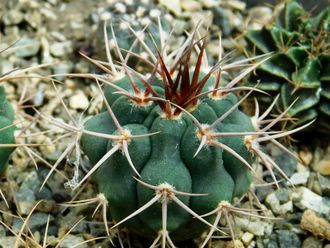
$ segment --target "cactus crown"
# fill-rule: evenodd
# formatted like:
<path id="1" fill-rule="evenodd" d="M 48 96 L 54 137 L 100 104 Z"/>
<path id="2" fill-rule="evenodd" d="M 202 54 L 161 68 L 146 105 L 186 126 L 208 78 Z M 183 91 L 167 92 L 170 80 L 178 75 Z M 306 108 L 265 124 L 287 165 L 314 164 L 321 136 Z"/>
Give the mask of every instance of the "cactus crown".
<path id="1" fill-rule="evenodd" d="M 158 60 L 156 64 L 160 64 L 158 70 L 155 69 L 152 75 L 149 79 L 148 82 L 144 80 L 143 82 L 146 89 L 144 94 L 140 91 L 137 85 L 132 80 L 132 85 L 136 96 L 137 95 L 143 95 L 141 98 L 131 97 L 137 104 L 147 101 L 147 96 L 152 96 L 158 98 L 162 97 L 152 88 L 152 81 L 155 77 L 155 72 L 159 74 L 162 80 L 164 91 L 163 99 L 168 101 L 159 101 L 157 102 L 165 115 L 168 117 L 179 115 L 182 111 L 182 109 L 194 109 L 198 103 L 198 98 L 211 75 L 215 71 L 216 67 L 212 68 L 207 74 L 201 74 L 202 61 L 206 43 L 204 39 L 199 50 L 198 55 L 197 62 L 193 70 L 191 70 L 190 61 L 191 54 L 196 44 L 192 42 L 186 49 L 178 60 L 179 61 L 170 68 L 166 65 L 159 50 L 158 52 Z M 171 107 L 170 103 L 177 105 Z"/>

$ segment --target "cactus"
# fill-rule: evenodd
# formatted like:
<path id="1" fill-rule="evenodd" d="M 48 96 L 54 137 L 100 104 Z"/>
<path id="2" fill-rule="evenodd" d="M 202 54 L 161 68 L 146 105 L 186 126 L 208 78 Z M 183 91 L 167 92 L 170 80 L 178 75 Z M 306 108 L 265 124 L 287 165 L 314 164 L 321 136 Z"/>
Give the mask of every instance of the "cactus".
<path id="1" fill-rule="evenodd" d="M 1 174 L 5 171 L 7 164 L 9 158 L 15 147 L 11 147 L 10 144 L 14 144 L 15 142 L 14 132 L 15 128 L 13 125 L 14 113 L 13 109 L 9 102 L 6 99 L 5 91 L 3 86 L 0 86 L 0 174 Z"/>
<path id="2" fill-rule="evenodd" d="M 288 108 L 297 98 L 297 102 L 290 109 L 287 114 L 289 118 L 294 118 L 293 122 L 288 124 L 287 128 L 292 128 L 307 122 L 313 119 L 317 119 L 314 126 L 316 131 L 324 131 L 329 133 L 330 129 L 330 89 L 329 85 L 330 77 L 329 73 L 330 55 L 330 7 L 326 8 L 317 17 L 312 17 L 295 1 L 287 1 L 275 14 L 274 21 L 260 30 L 250 30 L 246 33 L 246 37 L 249 43 L 255 47 L 257 54 L 273 52 L 272 58 L 257 68 L 256 72 L 247 79 L 247 85 L 253 84 L 260 79 L 259 88 L 275 95 L 280 93 L 280 100 L 278 106 L 282 110 Z M 270 101 L 270 98 L 263 96 L 257 99 L 261 101 Z"/>
<path id="3" fill-rule="evenodd" d="M 70 74 L 69 76 L 87 77 L 96 81 L 105 105 L 101 112 L 83 123 L 72 116 L 58 93 L 55 83 L 53 85 L 70 122 L 65 124 L 55 118 L 35 111 L 43 118 L 67 132 L 66 137 L 71 137 L 71 142 L 59 157 L 46 177 L 41 187 L 43 187 L 50 176 L 64 159 L 74 156 L 75 168 L 73 178 L 66 184 L 74 190 L 78 189 L 91 175 L 101 191 L 94 198 L 69 202 L 72 206 L 96 203 L 103 208 L 103 217 L 107 234 L 111 237 L 110 230 L 123 226 L 143 237 L 154 240 L 152 247 L 158 244 L 174 246 L 173 242 L 194 238 L 209 230 L 202 247 L 206 245 L 215 231 L 223 233 L 218 226 L 222 213 L 230 227 L 229 214 L 235 213 L 244 214 L 244 210 L 232 206 L 234 198 L 241 197 L 249 191 L 253 176 L 257 178 L 254 162 L 259 162 L 269 170 L 274 182 L 279 187 L 276 172 L 288 179 L 279 166 L 260 148 L 262 142 L 271 142 L 290 153 L 288 149 L 275 140 L 299 130 L 310 124 L 290 131 L 275 132 L 270 129 L 284 118 L 287 110 L 271 120 L 264 119 L 275 104 L 271 104 L 264 114 L 260 114 L 257 107 L 254 117 L 249 117 L 237 108 L 256 88 L 242 86 L 236 87 L 237 83 L 269 58 L 265 58 L 252 66 L 251 61 L 266 56 L 261 56 L 228 63 L 228 58 L 219 53 L 218 63 L 209 68 L 206 50 L 206 38 L 196 38 L 196 30 L 174 51 L 166 50 L 168 42 L 162 34 L 159 38 L 161 46 L 150 49 L 143 39 L 136 32 L 132 32 L 140 46 L 144 48 L 148 58 L 132 53 L 146 65 L 140 73 L 129 66 L 120 49 L 115 36 L 113 36 L 114 48 L 120 60 L 118 65 L 111 56 L 109 44 L 105 42 L 108 61 L 104 62 L 85 57 L 107 74 Z M 82 153 L 87 155 L 92 166 L 80 180 L 79 168 Z M 109 230 L 107 218 L 107 209 L 108 205 L 113 220 L 116 224 Z M 231 78 L 230 69 L 243 69 L 236 77 Z M 248 94 L 240 99 L 235 93 L 248 90 Z M 159 22 L 160 35 L 162 29 Z"/>
<path id="4" fill-rule="evenodd" d="M 196 237 L 211 227 L 208 238 L 216 231 L 220 216 L 216 218 L 215 214 L 221 212 L 230 205 L 235 197 L 240 197 L 248 191 L 255 171 L 251 165 L 258 156 L 270 171 L 277 185 L 277 181 L 272 170 L 274 166 L 278 172 L 287 178 L 274 161 L 259 148 L 259 142 L 272 141 L 288 133 L 273 134 L 268 130 L 283 117 L 285 112 L 262 127 L 265 115 L 259 116 L 258 112 L 251 118 L 239 110 L 237 106 L 255 89 L 248 87 L 234 87 L 241 79 L 266 60 L 265 59 L 252 67 L 247 63 L 255 58 L 225 65 L 220 53 L 218 63 L 210 69 L 201 63 L 205 58 L 205 39 L 196 40 L 192 34 L 180 48 L 168 57 L 163 47 L 157 49 L 157 55 L 147 49 L 150 58 L 147 62 L 151 67 L 150 73 L 145 76 L 124 64 L 119 68 L 113 65 L 111 59 L 108 64 L 110 69 L 102 68 L 109 74 L 110 78 L 94 74 L 89 77 L 96 79 L 105 103 L 103 111 L 90 119 L 84 124 L 81 141 L 82 149 L 89 159 L 93 167 L 74 188 L 78 188 L 92 173 L 101 193 L 89 202 L 97 202 L 104 207 L 109 203 L 112 218 L 117 224 L 111 228 L 121 225 L 144 237 L 155 240 L 156 244 L 160 239 L 163 246 L 168 242 L 184 240 Z M 223 85 L 222 73 L 234 68 L 248 66 L 240 75 Z M 239 101 L 234 91 L 249 90 L 248 94 Z M 198 51 L 195 65 L 190 64 L 194 48 Z M 107 84 L 102 92 L 99 82 Z M 139 42 L 147 48 L 146 44 L 140 38 Z M 115 38 L 116 50 L 120 51 Z M 277 142 L 278 146 L 288 150 Z M 205 218 L 201 216 L 210 212 Z M 71 127 L 71 132 L 77 128 Z"/>
<path id="5" fill-rule="evenodd" d="M 230 93 L 222 97 L 218 96 L 195 98 L 201 93 L 213 85 L 215 80 L 208 74 L 200 74 L 198 69 L 189 73 L 187 61 L 180 65 L 186 69 L 177 75 L 175 82 L 169 74 L 168 70 L 162 62 L 162 79 L 155 78 L 153 82 L 146 85 L 136 76 L 131 82 L 128 75 L 112 83 L 129 93 L 133 82 L 136 91 L 143 95 L 147 92 L 152 92 L 155 98 L 163 98 L 171 102 L 135 98 L 128 95 L 114 95 L 115 90 L 109 86 L 105 89 L 105 96 L 112 112 L 105 111 L 87 121 L 84 128 L 90 131 L 117 136 L 118 140 L 110 141 L 85 134 L 82 140 L 83 149 L 92 163 L 99 163 L 106 154 L 114 154 L 105 161 L 96 173 L 95 179 L 99 186 L 101 192 L 105 195 L 111 206 L 111 214 L 114 220 L 119 221 L 128 216 L 136 210 L 151 201 L 168 201 L 167 212 L 167 231 L 173 234 L 176 240 L 191 238 L 205 230 L 206 225 L 193 218 L 190 213 L 181 208 L 181 204 L 188 206 L 194 213 L 201 214 L 209 212 L 216 208 L 220 202 L 225 201 L 231 202 L 234 196 L 238 197 L 247 192 L 251 181 L 251 173 L 241 160 L 251 163 L 254 158 L 245 145 L 242 137 L 224 137 L 220 139 L 211 137 L 212 132 L 226 133 L 231 132 L 254 132 L 251 121 L 245 114 L 236 109 L 227 116 L 219 125 L 217 120 L 239 101 L 234 94 Z M 126 226 L 143 236 L 154 238 L 162 227 L 162 217 L 159 213 L 161 204 L 157 203 L 130 221 L 126 222 Z M 207 138 L 206 142 L 214 145 L 203 147 L 198 154 L 195 154 L 203 137 Z M 201 125 L 199 131 L 194 122 L 194 117 Z M 229 152 L 233 149 L 238 155 L 239 159 Z M 113 113 L 116 119 L 112 119 L 110 113 Z M 155 186 L 146 187 L 144 183 Z M 139 184 L 140 178 L 144 182 Z M 202 196 L 197 194 L 208 194 Z"/>

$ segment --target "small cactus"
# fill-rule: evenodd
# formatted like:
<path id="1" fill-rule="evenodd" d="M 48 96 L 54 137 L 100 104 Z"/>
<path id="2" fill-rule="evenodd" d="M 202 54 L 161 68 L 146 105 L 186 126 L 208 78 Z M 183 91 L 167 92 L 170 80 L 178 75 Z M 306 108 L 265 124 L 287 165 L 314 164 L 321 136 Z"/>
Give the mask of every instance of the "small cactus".
<path id="1" fill-rule="evenodd" d="M 112 135 L 117 138 L 110 142 L 106 139 L 102 139 L 85 134 L 82 139 L 83 149 L 92 163 L 100 163 L 104 156 L 109 157 L 96 172 L 95 180 L 111 205 L 111 216 L 118 222 L 151 201 L 168 203 L 166 231 L 172 233 L 176 240 L 191 238 L 203 231 L 207 226 L 191 216 L 181 205 L 189 206 L 194 215 L 210 212 L 222 201 L 232 202 L 233 197 L 246 193 L 251 182 L 251 173 L 243 161 L 248 164 L 253 161 L 253 157 L 246 147 L 242 136 L 217 138 L 223 133 L 254 131 L 250 118 L 236 108 L 221 123 L 218 119 L 238 102 L 237 97 L 232 92 L 223 96 L 213 95 L 198 98 L 196 97 L 214 84 L 215 80 L 210 74 L 200 75 L 198 67 L 190 74 L 187 60 L 179 66 L 183 69 L 174 81 L 163 63 L 162 66 L 163 79 L 156 78 L 145 86 L 141 79 L 125 76 L 112 83 L 121 88 L 122 93 L 131 91 L 131 82 L 135 88 L 136 94 L 140 94 L 140 99 L 132 95 L 113 94 L 115 90 L 109 86 L 105 89 L 105 96 L 115 119 L 106 110 L 85 123 L 85 130 Z M 159 212 L 161 204 L 157 203 L 133 219 L 127 222 L 126 226 L 143 236 L 154 238 L 162 227 L 162 218 Z M 169 101 L 152 100 L 152 95 L 156 98 L 162 98 Z M 196 152 L 203 141 L 203 146 L 197 155 Z M 200 123 L 200 129 L 196 127 L 195 121 Z M 236 157 L 230 150 L 235 150 Z M 138 183 L 141 179 L 145 183 Z"/>
<path id="2" fill-rule="evenodd" d="M 253 75 L 248 78 L 248 85 L 253 84 L 259 80 L 260 82 L 258 88 L 274 95 L 281 93 L 278 108 L 285 109 L 297 99 L 297 101 L 290 109 L 287 114 L 289 118 L 293 118 L 295 120 L 286 127 L 293 128 L 309 121 L 313 119 L 317 119 L 314 126 L 316 131 L 321 131 L 330 132 L 330 89 L 329 85 L 330 79 L 329 69 L 330 61 L 330 7 L 326 8 L 317 17 L 312 17 L 295 1 L 287 1 L 284 6 L 280 6 L 279 11 L 275 11 L 274 21 L 260 30 L 249 30 L 246 35 L 248 42 L 254 46 L 257 54 L 273 52 L 272 58 L 258 67 Z M 263 96 L 257 99 L 261 101 L 270 101 L 270 98 Z"/>
<path id="3" fill-rule="evenodd" d="M 14 147 L 9 145 L 15 143 L 15 139 L 14 134 L 15 127 L 13 124 L 14 116 L 14 112 L 12 107 L 8 101 L 6 99 L 5 90 L 3 86 L 0 86 L 0 174 L 2 174 L 6 168 L 7 167 L 7 163 L 10 156 L 14 149 Z"/>
<path id="4" fill-rule="evenodd" d="M 109 204 L 112 217 L 116 224 L 112 229 L 120 225 L 126 226 L 130 230 L 144 237 L 155 239 L 154 246 L 160 241 L 165 248 L 165 243 L 172 244 L 172 240 L 177 241 L 193 238 L 210 228 L 205 245 L 215 231 L 220 231 L 217 227 L 222 211 L 230 211 L 234 197 L 240 197 L 248 192 L 255 171 L 252 164 L 258 157 L 270 172 L 277 186 L 278 185 L 273 168 L 287 179 L 283 172 L 270 157 L 260 149 L 260 142 L 270 141 L 289 151 L 274 139 L 288 135 L 285 131 L 275 134 L 269 130 L 286 115 L 286 111 L 273 120 L 264 120 L 265 114 L 259 116 L 258 109 L 252 119 L 237 108 L 255 88 L 247 87 L 233 87 L 266 59 L 251 67 L 249 63 L 253 58 L 225 65 L 220 52 L 218 64 L 209 69 L 205 52 L 206 39 L 196 39 L 192 33 L 179 49 L 168 55 L 163 47 L 156 49 L 157 55 L 148 49 L 142 38 L 136 37 L 146 50 L 151 59 L 142 61 L 152 67 L 148 74 L 142 74 L 129 67 L 121 54 L 121 67 L 116 66 L 110 59 L 107 68 L 95 60 L 89 59 L 108 73 L 108 76 L 89 74 L 97 81 L 105 104 L 103 111 L 86 122 L 83 128 L 63 127 L 71 131 L 81 130 L 82 149 L 93 166 L 80 182 L 74 185 L 74 189 L 78 188 L 92 173 L 101 193 L 98 197 L 85 202 L 97 202 L 104 207 Z M 238 76 L 224 84 L 222 75 L 234 68 L 239 68 L 248 67 Z M 248 94 L 239 101 L 234 91 L 250 90 Z M 195 49 L 197 53 L 195 66 L 191 62 Z M 114 38 L 118 54 L 121 50 Z M 102 92 L 100 81 L 106 85 Z M 162 40 L 161 44 L 167 43 Z"/>

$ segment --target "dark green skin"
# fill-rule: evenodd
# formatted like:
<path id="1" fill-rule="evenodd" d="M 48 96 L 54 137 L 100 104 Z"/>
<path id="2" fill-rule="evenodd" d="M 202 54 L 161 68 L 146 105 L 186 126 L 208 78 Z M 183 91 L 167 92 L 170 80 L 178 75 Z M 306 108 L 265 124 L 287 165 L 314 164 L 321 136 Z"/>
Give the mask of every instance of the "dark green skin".
<path id="1" fill-rule="evenodd" d="M 151 127 L 151 132 L 161 130 L 160 134 L 151 137 L 151 151 L 150 158 L 141 171 L 141 176 L 144 181 L 152 185 L 158 185 L 166 182 L 173 186 L 176 190 L 184 192 L 192 192 L 192 180 L 188 169 L 181 158 L 180 144 L 183 133 L 186 128 L 186 124 L 184 120 L 169 120 L 158 116 L 154 121 Z M 189 214 L 172 202 L 168 206 L 168 230 L 176 230 L 182 225 L 188 222 L 190 218 Z M 142 221 L 155 231 L 160 229 L 162 221 L 159 215 L 161 204 L 155 204 L 140 215 Z M 138 203 L 139 207 L 143 205 L 147 202 L 154 196 L 155 192 L 138 183 L 137 189 Z M 182 197 L 178 197 L 187 205 L 189 205 L 189 197 Z"/>
<path id="2" fill-rule="evenodd" d="M 190 193 L 208 194 L 204 196 L 177 196 L 180 200 L 199 215 L 207 213 L 215 209 L 221 201 L 231 202 L 234 197 L 240 197 L 248 191 L 251 181 L 251 175 L 246 166 L 232 155 L 218 147 L 209 146 L 203 147 L 197 156 L 193 157 L 200 143 L 195 125 L 187 114 L 183 112 L 177 119 L 169 119 L 165 118 L 159 106 L 154 103 L 146 107 L 133 105 L 131 101 L 123 96 L 115 97 L 107 95 L 107 98 L 122 127 L 130 131 L 132 135 L 137 135 L 161 131 L 158 134 L 140 139 L 132 139 L 127 147 L 134 165 L 140 175 L 143 182 L 156 186 L 165 183 L 170 184 L 175 190 Z M 112 218 L 117 222 L 123 219 L 151 200 L 155 195 L 155 191 L 140 184 L 133 177 L 137 177 L 128 162 L 122 151 L 118 151 L 107 160 L 96 172 L 95 178 L 100 190 L 108 199 Z M 200 235 L 210 227 L 193 217 L 172 201 L 168 204 L 167 223 L 167 230 L 170 234 L 172 239 L 177 241 L 189 239 Z M 161 203 L 157 202 L 146 210 L 121 225 L 134 232 L 149 239 L 154 239 L 162 227 Z M 212 99 L 207 96 L 199 100 L 197 107 L 191 113 L 202 124 L 211 124 L 237 102 L 237 98 L 231 93 L 220 99 Z M 250 118 L 237 109 L 222 122 L 216 126 L 214 132 L 248 132 L 253 130 Z M 113 147 L 114 142 L 88 135 L 83 135 L 82 146 L 87 155 L 94 164 L 108 151 Z M 115 126 L 108 113 L 105 111 L 87 121 L 85 125 L 85 129 L 111 134 L 117 134 Z M 227 137 L 217 139 L 233 149 L 249 162 L 253 161 L 253 158 L 244 145 L 243 137 Z M 130 85 L 122 79 L 117 83 L 121 87 L 130 91 Z M 112 89 L 105 89 L 106 93 L 113 94 Z M 212 222 L 214 217 L 209 217 L 205 220 Z"/>
<path id="3" fill-rule="evenodd" d="M 274 22 L 260 30 L 249 30 L 246 35 L 247 40 L 251 46 L 255 47 L 256 53 L 260 54 L 272 52 L 273 54 L 271 58 L 256 69 L 256 73 L 247 78 L 247 85 L 255 85 L 256 81 L 260 81 L 259 88 L 269 93 L 274 96 L 280 93 L 281 95 L 278 106 L 282 111 L 289 107 L 292 102 L 298 99 L 288 112 L 288 116 L 295 118 L 295 121 L 286 126 L 287 129 L 292 129 L 310 121 L 316 119 L 315 124 L 306 130 L 321 131 L 330 135 L 330 56 L 329 48 L 330 40 L 330 7 L 323 10 L 318 16 L 314 17 L 310 16 L 307 11 L 295 1 L 291 0 L 286 3 L 284 7 L 275 18 Z M 262 102 L 271 102 L 273 98 L 257 95 L 258 100 Z M 260 104 L 266 106 L 269 104 Z"/>
<path id="4" fill-rule="evenodd" d="M 13 144 L 15 143 L 15 139 L 14 134 L 15 128 L 14 126 L 10 127 L 13 123 L 14 115 L 14 111 L 12 107 L 8 101 L 6 100 L 4 88 L 0 85 L 0 144 Z M 6 170 L 9 158 L 14 149 L 13 147 L 0 147 L 0 175 Z"/>

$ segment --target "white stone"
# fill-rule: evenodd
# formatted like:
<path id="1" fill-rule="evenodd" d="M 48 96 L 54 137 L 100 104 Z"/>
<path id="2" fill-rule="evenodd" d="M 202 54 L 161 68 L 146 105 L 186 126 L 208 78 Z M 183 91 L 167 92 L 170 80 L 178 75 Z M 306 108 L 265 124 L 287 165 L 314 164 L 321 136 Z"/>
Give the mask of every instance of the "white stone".
<path id="1" fill-rule="evenodd" d="M 146 9 L 140 6 L 139 6 L 137 10 L 136 11 L 136 16 L 141 18 L 142 16 L 143 18 Z"/>
<path id="2" fill-rule="evenodd" d="M 53 5 L 56 5 L 58 3 L 57 0 L 48 0 L 46 1 Z"/>
<path id="3" fill-rule="evenodd" d="M 153 9 L 151 10 L 150 10 L 149 14 L 151 18 L 159 18 L 157 17 L 161 16 L 161 11 L 158 9 Z"/>
<path id="4" fill-rule="evenodd" d="M 16 43 L 15 48 L 15 55 L 20 58 L 30 57 L 34 56 L 39 52 L 40 46 L 40 42 L 34 39 L 23 37 Z"/>
<path id="5" fill-rule="evenodd" d="M 20 239 L 18 239 L 14 236 L 7 236 L 5 237 L 0 237 L 0 242 L 2 247 L 15 247 L 15 245 L 17 241 L 18 240 L 19 240 L 18 245 L 19 246 L 24 246 L 23 241 L 20 241 Z"/>
<path id="6" fill-rule="evenodd" d="M 161 4 L 170 11 L 174 13 L 176 16 L 180 16 L 182 13 L 181 5 L 180 0 L 159 0 L 160 5 Z"/>
<path id="7" fill-rule="evenodd" d="M 45 17 L 52 20 L 57 20 L 57 16 L 54 12 L 47 8 L 41 8 L 40 11 L 41 14 Z"/>
<path id="8" fill-rule="evenodd" d="M 3 21 L 6 26 L 15 25 L 16 25 L 23 21 L 24 15 L 23 17 L 23 13 L 16 9 L 12 9 L 12 10 L 5 12 L 5 14 L 3 16 Z"/>
<path id="9" fill-rule="evenodd" d="M 151 19 L 150 21 L 149 17 L 145 17 L 141 19 L 141 24 L 144 26 L 146 26 L 150 24 L 151 23 Z"/>
<path id="10" fill-rule="evenodd" d="M 218 6 L 220 1 L 218 0 L 201 0 L 202 5 L 207 8 L 211 8 L 217 6 Z"/>
<path id="11" fill-rule="evenodd" d="M 295 189 L 293 195 L 292 193 L 292 198 L 294 205 L 303 210 L 308 209 L 310 209 L 316 212 L 316 213 L 325 215 L 325 217 L 330 218 L 330 200 L 324 197 L 322 197 L 313 192 L 309 189 L 305 187 L 300 187 Z"/>
<path id="12" fill-rule="evenodd" d="M 118 1 L 115 5 L 115 10 L 119 12 L 120 13 L 126 13 L 126 7 L 123 3 L 119 2 Z"/>
<path id="13" fill-rule="evenodd" d="M 89 100 L 88 99 L 82 91 L 78 91 L 76 94 L 71 97 L 70 98 L 69 102 L 69 106 L 74 109 L 80 109 L 82 110 L 87 108 L 89 104 Z"/>
<path id="14" fill-rule="evenodd" d="M 208 11 L 198 12 L 194 12 L 190 13 L 191 21 L 193 24 L 193 26 L 196 26 L 200 23 L 198 22 L 202 22 L 203 27 L 210 27 L 213 23 L 213 15 L 212 11 L 210 11 L 206 10 Z"/>
<path id="15" fill-rule="evenodd" d="M 252 233 L 246 232 L 242 235 L 241 239 L 245 246 L 248 246 L 251 242 L 253 240 L 254 236 Z"/>
<path id="16" fill-rule="evenodd" d="M 257 6 L 259 7 L 254 7 L 249 10 L 249 17 L 248 17 L 250 20 L 249 25 L 251 28 L 254 27 L 258 27 L 260 28 L 270 22 L 272 17 L 272 9 L 268 7 L 262 6 Z"/>
<path id="17" fill-rule="evenodd" d="M 233 0 L 229 0 L 224 3 L 234 9 L 236 9 L 242 11 L 246 9 L 246 3 L 241 1 Z"/>
<path id="18" fill-rule="evenodd" d="M 269 223 L 260 219 L 256 218 L 239 217 L 235 216 L 235 221 L 236 225 L 240 227 L 243 230 L 258 236 L 268 235 L 272 233 L 273 227 L 273 223 Z"/>
<path id="19" fill-rule="evenodd" d="M 100 14 L 100 20 L 105 21 L 110 20 L 112 17 L 111 13 L 107 12 L 102 12 L 104 13 Z"/>
<path id="20" fill-rule="evenodd" d="M 84 239 L 82 237 L 69 234 L 63 239 L 63 241 L 61 243 L 61 247 L 64 248 L 70 248 L 80 243 L 79 247 L 86 248 L 88 247 L 86 243 L 84 243 Z"/>
<path id="21" fill-rule="evenodd" d="M 283 215 L 287 213 L 288 212 L 293 212 L 293 205 L 292 201 L 289 201 L 283 204 L 282 205 L 277 197 L 275 192 L 270 194 L 266 197 L 266 202 L 270 207 L 272 211 L 276 214 Z"/>
<path id="22" fill-rule="evenodd" d="M 37 91 L 34 97 L 33 98 L 33 102 L 35 106 L 39 106 L 43 103 L 44 99 L 44 84 L 39 84 L 37 90 Z"/>
<path id="23" fill-rule="evenodd" d="M 72 50 L 72 45 L 71 41 L 67 41 L 63 42 L 56 42 L 50 45 L 50 52 L 53 56 L 58 57 L 64 56 L 66 54 L 71 52 Z"/>
<path id="24" fill-rule="evenodd" d="M 296 185 L 303 184 L 307 183 L 310 173 L 309 171 L 306 171 L 302 172 L 295 173 L 290 177 L 290 181 L 286 183 L 289 185 Z"/>
<path id="25" fill-rule="evenodd" d="M 10 61 L 4 60 L 2 62 L 1 60 L 0 69 L 0 75 L 7 73 L 13 70 L 14 68 L 13 64 Z"/>
<path id="26" fill-rule="evenodd" d="M 190 11 L 196 11 L 202 8 L 202 6 L 200 2 L 193 0 L 185 0 L 181 1 L 181 6 L 183 10 Z"/>

